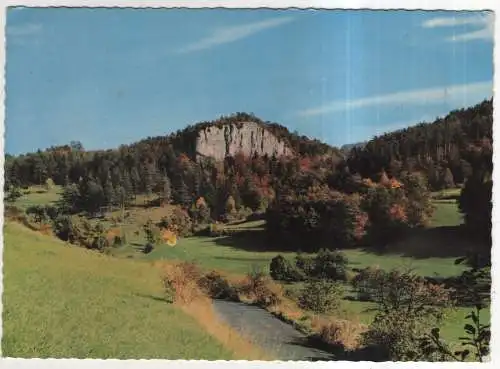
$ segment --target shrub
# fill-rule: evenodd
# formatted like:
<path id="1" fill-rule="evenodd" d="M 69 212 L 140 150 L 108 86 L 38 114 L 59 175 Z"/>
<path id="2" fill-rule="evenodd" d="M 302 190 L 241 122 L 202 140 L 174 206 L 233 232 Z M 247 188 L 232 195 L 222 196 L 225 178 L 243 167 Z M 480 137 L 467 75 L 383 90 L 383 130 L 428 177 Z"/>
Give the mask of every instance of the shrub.
<path id="1" fill-rule="evenodd" d="M 122 236 L 117 235 L 114 237 L 113 244 L 115 247 L 122 246 L 126 244 L 126 238 L 125 234 L 121 235 Z"/>
<path id="2" fill-rule="evenodd" d="M 300 271 L 306 276 L 310 276 L 314 274 L 314 259 L 310 257 L 306 257 L 301 254 L 297 254 L 295 258 L 295 265 L 299 271 Z"/>
<path id="3" fill-rule="evenodd" d="M 62 240 L 68 242 L 103 252 L 110 246 L 110 242 L 106 237 L 106 233 L 101 223 L 99 223 L 92 225 L 89 221 L 80 219 L 74 216 L 64 215 L 59 215 L 53 222 L 53 230 L 56 236 Z"/>
<path id="4" fill-rule="evenodd" d="M 23 195 L 21 191 L 18 187 L 12 186 L 11 186 L 8 190 L 5 198 L 6 202 L 14 202 L 18 199 Z"/>
<path id="5" fill-rule="evenodd" d="M 53 225 L 54 232 L 56 236 L 62 240 L 67 242 L 74 243 L 76 240 L 78 232 L 77 226 L 75 222 L 74 218 L 68 215 L 61 215 L 54 220 Z"/>
<path id="6" fill-rule="evenodd" d="M 191 207 L 189 211 L 189 214 L 192 220 L 197 224 L 205 224 L 209 222 L 210 220 L 210 215 L 211 211 L 203 197 L 201 197 L 197 199 L 197 200 Z"/>
<path id="7" fill-rule="evenodd" d="M 187 212 L 179 207 L 175 207 L 168 215 L 162 218 L 158 225 L 161 228 L 170 229 L 180 236 L 186 237 L 192 235 L 193 229 L 193 223 Z"/>
<path id="8" fill-rule="evenodd" d="M 291 282 L 304 280 L 304 277 L 300 271 L 295 267 L 286 259 L 282 255 L 278 255 L 271 260 L 270 267 L 270 275 L 274 280 Z"/>
<path id="9" fill-rule="evenodd" d="M 37 223 L 42 223 L 48 221 L 48 216 L 45 211 L 45 207 L 40 205 L 33 205 L 35 206 L 31 206 L 26 209 L 26 214 L 33 217 L 34 221 Z"/>
<path id="10" fill-rule="evenodd" d="M 331 320 L 320 325 L 318 335 L 322 342 L 324 342 L 329 345 L 336 346 L 340 346 L 344 349 L 351 350 L 358 348 L 360 343 L 361 334 L 365 329 L 364 325 L 346 320 Z"/>
<path id="11" fill-rule="evenodd" d="M 378 267 L 371 266 L 362 270 L 352 279 L 351 283 L 353 287 L 354 291 L 357 295 L 358 300 L 363 301 L 372 301 L 375 299 L 377 288 L 379 282 L 380 274 L 384 272 Z"/>
<path id="12" fill-rule="evenodd" d="M 316 281 L 309 281 L 302 290 L 299 297 L 299 306 L 317 313 L 328 313 L 333 311 L 338 308 L 343 292 L 342 285 L 326 280 L 321 279 Z"/>
<path id="13" fill-rule="evenodd" d="M 238 297 L 236 289 L 230 285 L 228 281 L 222 277 L 218 272 L 212 271 L 199 279 L 198 284 L 204 293 L 215 299 L 221 299 L 238 300 Z"/>
<path id="14" fill-rule="evenodd" d="M 347 268 L 348 260 L 344 253 L 337 251 L 324 250 L 320 250 L 314 260 L 314 266 L 313 273 L 315 277 L 326 279 L 330 279 L 334 281 L 346 281 L 346 272 Z"/>
<path id="15" fill-rule="evenodd" d="M 219 237 L 225 235 L 224 225 L 216 223 L 211 223 L 209 227 L 209 232 L 211 237 Z"/>
<path id="16" fill-rule="evenodd" d="M 400 361 L 415 360 L 424 354 L 419 347 L 419 341 L 423 336 L 434 324 L 438 324 L 443 318 L 444 307 L 449 303 L 449 292 L 441 287 L 427 283 L 421 278 L 408 272 L 404 273 L 394 270 L 393 271 L 375 273 L 373 279 L 373 296 L 377 305 L 375 318 L 368 330 L 363 336 L 363 345 L 374 347 L 386 355 L 389 360 Z"/>
<path id="17" fill-rule="evenodd" d="M 154 245 L 148 242 L 143 248 L 142 251 L 144 254 L 148 254 L 152 252 L 154 248 Z"/>
<path id="18" fill-rule="evenodd" d="M 403 311 L 393 311 L 391 314 L 377 315 L 367 331 L 362 334 L 362 344 L 376 348 L 379 353 L 389 361 L 407 361 L 416 360 L 421 354 L 418 348 L 418 338 L 422 335 L 425 330 L 424 321 L 421 320 L 409 319 Z"/>
<path id="19" fill-rule="evenodd" d="M 166 264 L 163 266 L 162 277 L 162 282 L 166 296 L 166 299 L 173 302 L 186 303 L 190 303 L 198 298 L 202 296 L 202 292 L 198 286 L 198 280 L 201 278 L 202 274 L 199 268 L 195 264 L 187 262 L 181 262 L 183 263 L 171 264 Z"/>
<path id="20" fill-rule="evenodd" d="M 256 304 L 264 308 L 277 305 L 282 301 L 283 293 L 282 287 L 267 277 L 264 273 L 258 271 L 254 271 L 249 273 L 243 282 L 238 288 L 238 292 L 244 295 Z"/>
<path id="21" fill-rule="evenodd" d="M 151 220 L 152 219 L 148 219 L 148 221 L 142 227 L 145 234 L 146 239 L 147 243 L 148 244 L 154 247 L 155 246 L 159 245 L 161 241 L 161 236 L 160 229 L 156 226 L 155 226 Z"/>

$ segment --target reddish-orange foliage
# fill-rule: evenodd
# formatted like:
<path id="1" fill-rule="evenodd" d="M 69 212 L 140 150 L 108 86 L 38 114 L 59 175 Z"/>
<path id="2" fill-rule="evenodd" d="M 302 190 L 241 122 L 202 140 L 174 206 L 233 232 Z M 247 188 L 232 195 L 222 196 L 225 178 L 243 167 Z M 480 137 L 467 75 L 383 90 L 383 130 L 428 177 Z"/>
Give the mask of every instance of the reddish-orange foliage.
<path id="1" fill-rule="evenodd" d="M 396 179 L 394 178 L 392 178 L 389 183 L 390 187 L 393 188 L 400 188 L 404 185 Z"/>
<path id="2" fill-rule="evenodd" d="M 189 163 L 190 161 L 189 157 L 186 154 L 182 153 L 181 153 L 178 158 L 179 162 L 185 164 L 185 163 Z"/>
<path id="3" fill-rule="evenodd" d="M 263 175 L 265 176 L 260 177 L 260 186 L 264 188 L 270 187 L 269 186 L 269 177 L 267 175 Z"/>
<path id="4" fill-rule="evenodd" d="M 312 162 L 310 158 L 306 156 L 299 160 L 299 167 L 301 171 L 307 171 L 311 169 Z"/>
<path id="5" fill-rule="evenodd" d="M 245 180 L 245 179 L 239 172 L 237 173 L 236 173 L 235 177 L 235 181 L 238 186 L 242 186 Z"/>
<path id="6" fill-rule="evenodd" d="M 369 178 L 364 178 L 362 181 L 363 184 L 368 187 L 376 187 L 377 185 L 378 184 L 374 182 Z"/>
<path id="7" fill-rule="evenodd" d="M 386 172 L 384 170 L 381 174 L 379 182 L 383 185 L 386 186 L 390 185 L 390 181 L 388 177 Z"/>
<path id="8" fill-rule="evenodd" d="M 175 246 L 177 242 L 177 236 L 175 232 L 169 229 L 168 229 L 162 232 L 162 238 L 165 243 L 170 246 Z"/>
<path id="9" fill-rule="evenodd" d="M 389 210 L 389 214 L 391 218 L 392 219 L 404 222 L 408 221 L 407 220 L 407 216 L 404 207 L 399 204 L 393 204 Z"/>
<path id="10" fill-rule="evenodd" d="M 366 229 L 369 221 L 369 217 L 366 213 L 362 213 L 357 215 L 356 214 L 355 220 L 356 218 L 355 225 L 354 235 L 357 240 L 358 240 L 362 239 L 365 235 L 366 233 Z"/>
<path id="11" fill-rule="evenodd" d="M 196 201 L 195 205 L 197 209 L 198 208 L 199 208 L 203 206 L 206 206 L 206 202 L 204 198 L 205 197 L 199 197 Z"/>
<path id="12" fill-rule="evenodd" d="M 119 228 L 112 228 L 110 229 L 109 229 L 106 235 L 106 239 L 110 242 L 112 242 L 115 238 L 116 237 L 121 235 L 121 232 Z"/>

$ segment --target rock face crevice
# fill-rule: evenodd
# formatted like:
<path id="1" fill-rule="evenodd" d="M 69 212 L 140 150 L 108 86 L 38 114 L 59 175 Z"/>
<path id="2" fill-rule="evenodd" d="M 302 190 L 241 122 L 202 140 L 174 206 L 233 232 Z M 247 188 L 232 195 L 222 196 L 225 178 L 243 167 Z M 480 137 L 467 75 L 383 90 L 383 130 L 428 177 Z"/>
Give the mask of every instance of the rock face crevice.
<path id="1" fill-rule="evenodd" d="M 238 124 L 226 124 L 221 127 L 211 126 L 199 131 L 196 140 L 196 157 L 211 157 L 217 160 L 222 160 L 227 156 L 233 156 L 238 153 L 242 153 L 246 156 L 252 156 L 256 153 L 260 156 L 266 155 L 270 156 L 274 155 L 278 157 L 292 155 L 292 151 L 284 141 L 279 139 L 261 125 L 253 122 L 242 122 Z"/>

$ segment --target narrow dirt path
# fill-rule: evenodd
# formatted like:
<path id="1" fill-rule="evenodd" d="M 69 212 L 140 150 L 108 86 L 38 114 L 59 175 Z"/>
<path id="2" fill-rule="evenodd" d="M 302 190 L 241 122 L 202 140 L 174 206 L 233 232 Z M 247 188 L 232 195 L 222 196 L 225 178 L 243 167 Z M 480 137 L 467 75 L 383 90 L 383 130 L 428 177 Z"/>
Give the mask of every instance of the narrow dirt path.
<path id="1" fill-rule="evenodd" d="M 299 360 L 303 361 L 320 360 L 332 360 L 333 356 L 327 352 L 306 346 L 307 336 L 293 328 L 292 326 L 283 322 L 268 312 L 258 307 L 235 302 L 219 300 L 213 300 L 214 310 L 220 319 L 251 341 L 251 342 L 260 347 L 278 360 Z"/>

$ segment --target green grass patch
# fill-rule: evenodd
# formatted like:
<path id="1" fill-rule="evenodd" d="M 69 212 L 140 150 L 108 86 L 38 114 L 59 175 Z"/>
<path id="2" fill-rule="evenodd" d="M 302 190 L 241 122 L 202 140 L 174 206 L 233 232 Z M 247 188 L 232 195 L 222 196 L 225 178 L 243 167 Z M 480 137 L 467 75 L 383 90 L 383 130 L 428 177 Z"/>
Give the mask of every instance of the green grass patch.
<path id="1" fill-rule="evenodd" d="M 4 277 L 2 350 L 5 357 L 73 358 L 164 359 L 232 359 L 233 355 L 214 338 L 204 331 L 195 320 L 175 307 L 164 302 L 158 270 L 148 264 L 109 257 L 62 243 L 50 237 L 41 235 L 31 231 L 19 224 L 7 222 L 4 228 Z"/>
<path id="2" fill-rule="evenodd" d="M 440 191 L 434 192 L 431 194 L 432 198 L 437 199 L 453 198 L 457 199 L 460 195 L 461 191 L 461 188 L 453 188 L 449 189 L 445 189 Z"/>
<path id="3" fill-rule="evenodd" d="M 249 249 L 245 249 L 251 241 L 244 238 L 228 236 L 215 238 L 207 237 L 198 237 L 180 238 L 175 248 L 164 245 L 158 246 L 154 251 L 147 255 L 141 254 L 129 247 L 122 248 L 116 253 L 124 256 L 133 254 L 136 258 L 149 260 L 170 259 L 193 261 L 208 270 L 217 269 L 236 274 L 245 274 L 254 268 L 258 268 L 267 272 L 272 258 L 279 253 L 288 258 L 293 259 L 297 253 L 291 252 L 265 251 L 253 251 Z M 356 268 L 362 268 L 373 265 L 377 265 L 384 269 L 400 268 L 405 269 L 413 269 L 415 273 L 425 276 L 452 276 L 461 273 L 465 268 L 461 265 L 454 265 L 455 257 L 441 258 L 416 258 L 404 256 L 400 254 L 377 254 L 360 249 L 343 250 L 349 260 L 349 266 Z M 144 240 L 141 235 L 132 241 L 137 245 L 145 244 Z M 246 245 L 238 247 L 237 242 L 243 242 Z M 259 242 L 258 237 L 254 242 Z"/>
<path id="4" fill-rule="evenodd" d="M 62 191 L 62 187 L 58 186 L 54 186 L 49 190 L 42 186 L 33 186 L 26 190 L 21 190 L 23 191 L 23 195 L 12 204 L 22 209 L 26 209 L 31 206 L 42 205 L 47 205 L 56 203 L 60 198 Z M 24 194 L 24 191 L 28 192 Z"/>
<path id="5" fill-rule="evenodd" d="M 455 226 L 459 225 L 463 223 L 463 217 L 459 210 L 457 202 L 454 200 L 434 200 L 433 203 L 435 207 L 434 213 L 431 222 L 431 227 Z"/>

